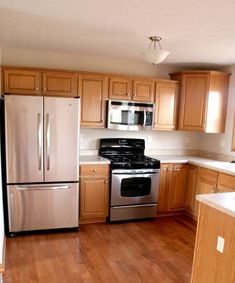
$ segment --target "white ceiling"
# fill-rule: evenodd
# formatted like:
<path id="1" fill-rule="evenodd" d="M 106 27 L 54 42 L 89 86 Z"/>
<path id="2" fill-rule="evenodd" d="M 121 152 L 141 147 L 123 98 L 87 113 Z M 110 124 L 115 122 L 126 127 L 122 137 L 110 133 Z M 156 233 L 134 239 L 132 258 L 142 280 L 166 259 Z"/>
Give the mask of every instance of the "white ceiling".
<path id="1" fill-rule="evenodd" d="M 143 60 L 140 53 L 148 47 L 149 43 L 148 36 L 153 35 L 159 35 L 163 38 L 161 47 L 172 52 L 164 63 L 185 63 L 216 64 L 229 65 L 235 63 L 235 0 L 229 0 L 142 0 L 43 0 L 0 0 L 0 43 L 1 47 L 32 49 L 52 51 L 81 53 L 81 54 L 139 60 Z"/>

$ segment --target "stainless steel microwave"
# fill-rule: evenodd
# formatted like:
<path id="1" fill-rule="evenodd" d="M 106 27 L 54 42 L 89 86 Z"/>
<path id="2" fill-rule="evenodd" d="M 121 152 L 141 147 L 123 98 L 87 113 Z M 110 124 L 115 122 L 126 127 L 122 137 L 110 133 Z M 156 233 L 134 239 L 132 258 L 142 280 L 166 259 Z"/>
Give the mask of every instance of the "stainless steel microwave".
<path id="1" fill-rule="evenodd" d="M 124 101 L 108 100 L 107 103 L 107 126 L 109 129 L 124 130 L 143 130 L 152 129 L 154 104 L 137 102 Z"/>

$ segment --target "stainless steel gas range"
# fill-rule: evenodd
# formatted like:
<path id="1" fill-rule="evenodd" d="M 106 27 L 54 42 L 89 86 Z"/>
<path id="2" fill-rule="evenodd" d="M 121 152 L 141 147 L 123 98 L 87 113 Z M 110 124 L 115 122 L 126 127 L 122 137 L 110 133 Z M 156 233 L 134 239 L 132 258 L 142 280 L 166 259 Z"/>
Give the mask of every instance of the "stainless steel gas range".
<path id="1" fill-rule="evenodd" d="M 111 160 L 111 174 L 110 209 L 109 220 L 114 221 L 147 218 L 155 217 L 157 213 L 158 196 L 160 175 L 160 161 L 146 156 L 144 155 L 145 143 L 144 139 L 131 139 L 116 138 L 112 139 L 100 139 L 100 147 L 99 154 L 102 156 Z"/>

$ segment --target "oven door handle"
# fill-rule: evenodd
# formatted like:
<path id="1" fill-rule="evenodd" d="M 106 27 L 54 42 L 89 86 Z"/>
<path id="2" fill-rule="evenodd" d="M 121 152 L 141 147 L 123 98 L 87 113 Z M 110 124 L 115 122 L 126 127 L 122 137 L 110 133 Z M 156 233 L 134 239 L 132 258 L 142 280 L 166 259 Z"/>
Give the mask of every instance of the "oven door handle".
<path id="1" fill-rule="evenodd" d="M 160 170 L 156 172 L 147 171 L 145 172 L 138 172 L 122 171 L 115 171 L 117 172 L 113 171 L 112 174 L 113 175 L 158 175 L 160 174 Z"/>

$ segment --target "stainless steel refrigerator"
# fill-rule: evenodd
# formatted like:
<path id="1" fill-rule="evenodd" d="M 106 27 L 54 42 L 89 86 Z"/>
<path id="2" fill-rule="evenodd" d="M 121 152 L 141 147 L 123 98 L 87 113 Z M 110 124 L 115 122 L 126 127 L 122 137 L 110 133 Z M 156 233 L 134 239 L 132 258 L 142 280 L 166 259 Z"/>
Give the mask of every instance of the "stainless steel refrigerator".
<path id="1" fill-rule="evenodd" d="M 7 194 L 9 233 L 25 231 L 36 230 L 78 227 L 78 223 L 79 171 L 79 132 L 80 110 L 79 98 L 65 98 L 24 96 L 6 95 L 4 99 L 5 109 L 5 128 L 6 162 Z"/>

